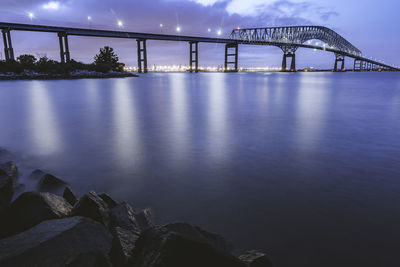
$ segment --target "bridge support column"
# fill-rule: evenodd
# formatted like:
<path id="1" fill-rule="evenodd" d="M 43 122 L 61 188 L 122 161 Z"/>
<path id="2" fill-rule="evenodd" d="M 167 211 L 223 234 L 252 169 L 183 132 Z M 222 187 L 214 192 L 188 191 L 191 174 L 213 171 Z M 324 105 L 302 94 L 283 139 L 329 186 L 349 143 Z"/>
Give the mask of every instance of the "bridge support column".
<path id="1" fill-rule="evenodd" d="M 224 71 L 227 72 L 238 72 L 238 44 L 226 44 L 225 47 L 225 58 Z M 232 56 L 234 61 L 229 61 Z M 233 68 L 229 68 L 229 65 L 233 65 Z M 233 53 L 232 51 L 233 49 Z"/>
<path id="2" fill-rule="evenodd" d="M 353 71 L 362 71 L 363 69 L 363 61 L 359 59 L 354 59 Z"/>
<path id="3" fill-rule="evenodd" d="M 59 39 L 60 53 L 61 62 L 63 63 L 70 62 L 70 54 L 68 40 L 68 36 L 67 34 L 63 32 L 59 32 L 58 35 Z"/>
<path id="4" fill-rule="evenodd" d="M 198 42 L 189 42 L 190 50 L 190 58 L 189 63 L 190 68 L 189 70 L 191 74 L 194 71 L 196 74 L 198 71 Z M 193 66 L 193 62 L 194 64 L 194 69 Z"/>
<path id="5" fill-rule="evenodd" d="M 11 60 L 15 60 L 14 55 L 11 38 L 10 29 L 3 29 L 2 32 L 4 45 L 5 59 L 7 61 Z"/>
<path id="6" fill-rule="evenodd" d="M 345 71 L 345 56 L 339 54 L 335 54 L 335 59 L 336 57 L 335 61 L 334 70 L 336 73 L 338 70 L 338 63 L 341 62 L 341 66 L 340 71 Z"/>
<path id="7" fill-rule="evenodd" d="M 138 72 L 141 73 L 146 73 L 148 72 L 147 63 L 147 54 L 146 39 L 137 39 L 137 47 L 138 65 Z"/>
<path id="8" fill-rule="evenodd" d="M 282 64 L 281 70 L 282 72 L 286 72 L 287 70 L 287 58 L 291 58 L 291 62 L 290 69 L 291 72 L 295 72 L 296 70 L 296 59 L 295 52 L 284 52 Z"/>

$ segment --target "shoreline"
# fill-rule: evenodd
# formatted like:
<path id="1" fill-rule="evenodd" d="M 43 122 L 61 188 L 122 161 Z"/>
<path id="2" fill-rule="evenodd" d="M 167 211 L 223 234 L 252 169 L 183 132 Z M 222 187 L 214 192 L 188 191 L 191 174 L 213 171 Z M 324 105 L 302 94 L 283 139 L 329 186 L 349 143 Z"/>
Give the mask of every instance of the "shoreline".
<path id="1" fill-rule="evenodd" d="M 107 73 L 91 72 L 93 73 L 73 74 L 75 73 L 63 74 L 32 74 L 12 75 L 8 75 L 0 74 L 0 81 L 21 80 L 65 80 L 86 79 L 98 79 L 115 78 L 138 77 L 140 76 L 134 73 L 124 72 L 119 73 L 117 72 Z"/>
<path id="2" fill-rule="evenodd" d="M 95 267 L 162 267 L 166 266 L 183 267 L 214 267 L 273 267 L 267 255 L 256 250 L 246 251 L 239 256 L 232 253 L 233 245 L 222 236 L 183 222 L 173 222 L 163 225 L 158 225 L 152 220 L 151 211 L 147 208 L 137 212 L 128 202 L 119 202 L 106 193 L 88 192 L 79 197 L 75 195 L 68 182 L 40 169 L 30 171 L 29 180 L 36 184 L 35 190 L 17 190 L 23 187 L 18 167 L 9 157 L 13 155 L 7 150 L 0 147 L 0 219 L 0 265 L 5 267 L 26 266 L 76 267 L 80 266 Z"/>

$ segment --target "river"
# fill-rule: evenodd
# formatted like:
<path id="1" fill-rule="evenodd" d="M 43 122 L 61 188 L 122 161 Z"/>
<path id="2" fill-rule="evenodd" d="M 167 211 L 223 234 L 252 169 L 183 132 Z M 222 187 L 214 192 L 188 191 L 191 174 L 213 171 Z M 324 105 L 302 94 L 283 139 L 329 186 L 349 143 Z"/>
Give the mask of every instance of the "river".
<path id="1" fill-rule="evenodd" d="M 398 252 L 400 241 L 400 73 L 201 73 L 197 74 L 175 73 L 150 73 L 137 78 L 95 79 L 43 81 L 0 81 L 0 145 L 15 153 L 17 162 L 23 164 L 21 181 L 26 183 L 28 191 L 31 185 L 26 177 L 34 168 L 45 169 L 69 182 L 75 192 L 80 195 L 91 189 L 108 192 L 117 199 L 129 202 L 135 209 L 150 207 L 157 223 L 185 221 L 221 234 L 233 242 L 238 251 L 255 248 L 268 252 L 277 267 L 296 266 L 399 266 Z"/>

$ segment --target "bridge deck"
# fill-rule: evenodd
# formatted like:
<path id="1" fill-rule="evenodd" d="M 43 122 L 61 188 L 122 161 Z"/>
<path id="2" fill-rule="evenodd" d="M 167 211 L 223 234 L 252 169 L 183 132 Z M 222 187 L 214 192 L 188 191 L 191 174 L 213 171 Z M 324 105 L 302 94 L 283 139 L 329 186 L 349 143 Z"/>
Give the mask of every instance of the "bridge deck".
<path id="1" fill-rule="evenodd" d="M 249 41 L 221 38 L 216 38 L 195 36 L 177 35 L 161 34 L 143 33 L 123 31 L 102 30 L 66 27 L 38 25 L 13 23 L 0 22 L 0 29 L 8 29 L 16 31 L 32 31 L 36 32 L 59 33 L 61 32 L 71 36 L 101 37 L 112 38 L 137 39 L 156 40 L 162 41 L 195 42 L 209 43 L 232 44 L 258 45 L 275 46 L 295 45 L 298 47 L 320 50 L 341 54 L 345 56 L 377 65 L 391 69 L 400 70 L 400 69 L 383 63 L 359 56 L 334 49 L 311 45 L 303 44 L 294 44 L 286 42 L 254 41 L 249 42 Z"/>

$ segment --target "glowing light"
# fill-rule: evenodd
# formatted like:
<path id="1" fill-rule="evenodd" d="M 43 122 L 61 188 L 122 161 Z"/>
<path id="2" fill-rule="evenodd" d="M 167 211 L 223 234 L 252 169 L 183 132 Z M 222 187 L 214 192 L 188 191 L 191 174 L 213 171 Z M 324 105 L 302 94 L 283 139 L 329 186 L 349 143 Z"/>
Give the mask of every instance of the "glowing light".
<path id="1" fill-rule="evenodd" d="M 179 26 L 177 26 L 176 30 L 177 32 L 181 32 L 181 27 Z"/>
<path id="2" fill-rule="evenodd" d="M 162 28 L 164 26 L 161 22 L 160 27 Z"/>
<path id="3" fill-rule="evenodd" d="M 30 12 L 29 11 L 28 15 L 31 20 L 34 18 L 34 13 Z"/>
<path id="4" fill-rule="evenodd" d="M 217 34 L 220 36 L 222 33 L 222 31 L 220 30 L 218 30 Z"/>
<path id="5" fill-rule="evenodd" d="M 120 19 L 117 23 L 119 27 L 123 27 L 123 23 Z"/>
<path id="6" fill-rule="evenodd" d="M 211 30 L 212 29 L 208 28 L 208 32 L 211 32 Z"/>
<path id="7" fill-rule="evenodd" d="M 237 26 L 237 30 L 240 30 L 242 28 L 238 27 Z"/>
<path id="8" fill-rule="evenodd" d="M 59 9 L 60 5 L 59 2 L 53 1 L 51 1 L 47 3 L 42 6 L 44 9 L 55 10 Z"/>
<path id="9" fill-rule="evenodd" d="M 89 21 L 93 19 L 91 18 L 93 17 L 89 16 L 87 18 Z"/>

